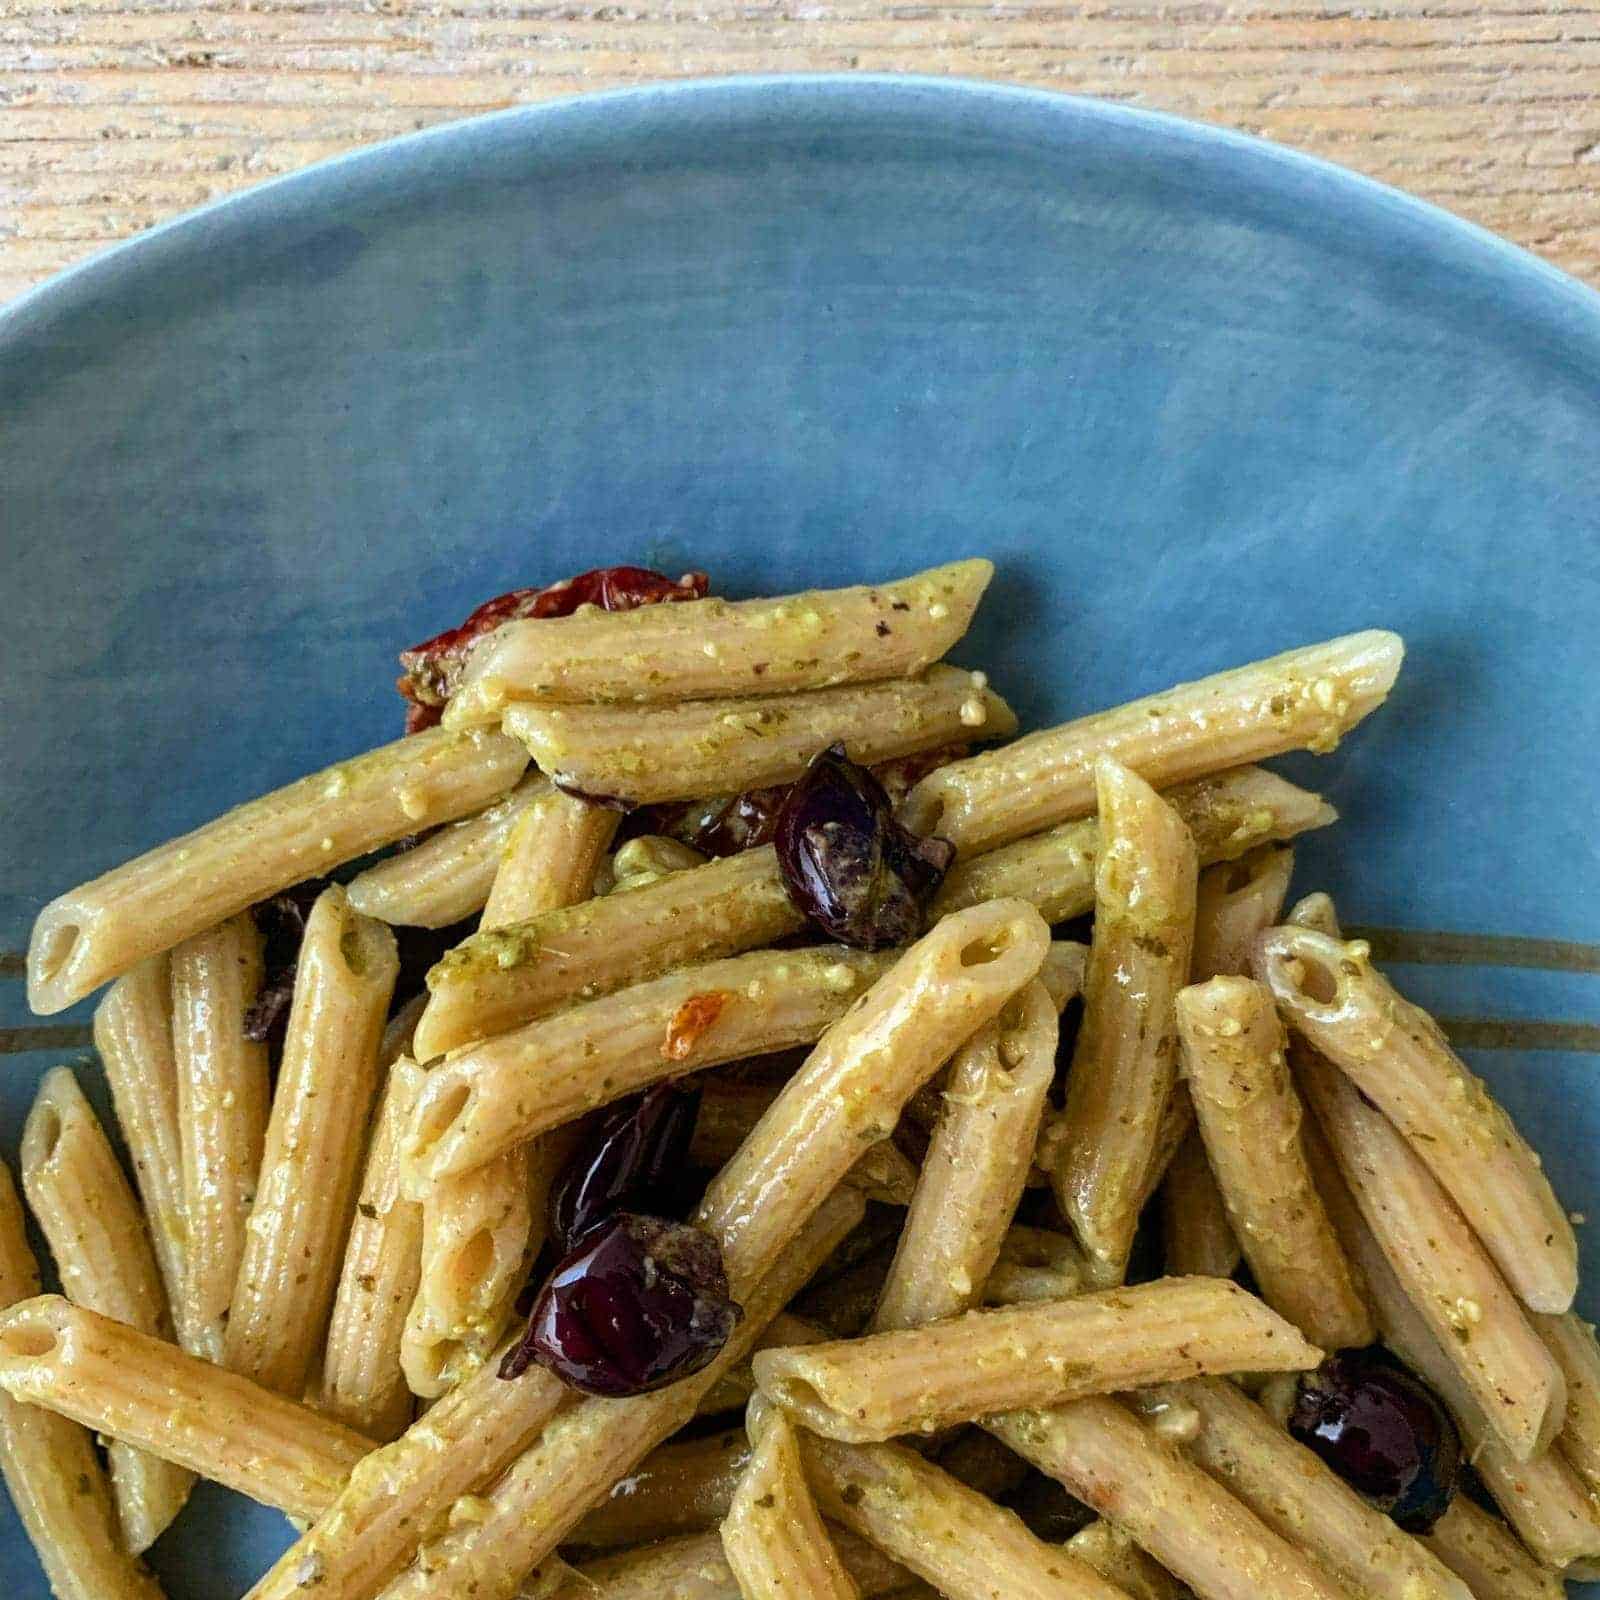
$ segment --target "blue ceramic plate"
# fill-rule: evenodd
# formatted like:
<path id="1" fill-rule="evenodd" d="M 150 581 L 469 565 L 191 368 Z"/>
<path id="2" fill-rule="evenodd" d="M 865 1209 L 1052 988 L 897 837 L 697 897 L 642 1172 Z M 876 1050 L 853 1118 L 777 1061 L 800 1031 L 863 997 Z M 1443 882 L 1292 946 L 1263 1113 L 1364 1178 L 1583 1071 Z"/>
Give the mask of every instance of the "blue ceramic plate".
<path id="1" fill-rule="evenodd" d="M 1523 1121 L 1569 1204 L 1600 1212 L 1600 976 L 1600 861 L 1596 841 L 1600 598 L 1600 299 L 1524 254 L 1417 202 L 1316 162 L 1210 129 L 1067 98 L 959 83 L 855 77 L 721 82 L 599 96 L 444 129 L 326 165 L 170 225 L 47 286 L 0 316 L 0 515 L 5 551 L 0 947 L 20 952 L 37 907 L 58 891 L 242 799 L 398 732 L 394 653 L 498 590 L 615 560 L 707 568 L 730 595 L 880 578 L 966 553 L 989 553 L 1001 571 L 962 660 L 984 664 L 1034 725 L 1337 632 L 1383 623 L 1407 635 L 1411 660 L 1390 708 L 1315 771 L 1347 820 L 1302 848 L 1299 884 L 1335 889 L 1351 922 L 1563 941 L 1468 949 L 1481 964 L 1401 968 L 1407 987 L 1452 1015 L 1583 1026 L 1513 1031 L 1474 1058 Z M 205 1491 L 155 1553 L 174 1600 L 235 1597 L 287 1537 L 279 1517 Z M 78 1036 L 53 1032 L 0 1081 L 0 1145 L 11 1159 L 34 1081 Z M 13 1520 L 0 1524 L 0 1594 L 26 1600 L 46 1591 Z M 0 1029 L 29 1024 L 11 957 Z"/>

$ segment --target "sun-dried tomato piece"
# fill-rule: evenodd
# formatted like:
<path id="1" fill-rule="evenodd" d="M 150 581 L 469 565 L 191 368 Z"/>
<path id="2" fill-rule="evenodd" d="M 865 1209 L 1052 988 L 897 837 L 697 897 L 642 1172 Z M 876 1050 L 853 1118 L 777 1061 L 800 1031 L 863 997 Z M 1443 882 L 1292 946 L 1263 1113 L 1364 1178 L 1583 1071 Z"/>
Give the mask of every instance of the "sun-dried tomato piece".
<path id="1" fill-rule="evenodd" d="M 687 1059 L 696 1044 L 715 1024 L 733 997 L 726 991 L 714 990 L 692 996 L 680 1005 L 671 1019 L 660 1052 L 663 1059 L 676 1062 Z"/>
<path id="2" fill-rule="evenodd" d="M 460 624 L 400 653 L 403 671 L 395 687 L 408 702 L 406 732 L 412 733 L 437 724 L 443 707 L 455 690 L 470 647 L 484 636 L 510 620 L 568 616 L 587 603 L 609 612 L 625 611 L 652 604 L 704 598 L 708 591 L 707 574 L 691 571 L 676 581 L 649 568 L 617 566 L 592 570 L 544 587 L 512 590 L 483 603 Z"/>

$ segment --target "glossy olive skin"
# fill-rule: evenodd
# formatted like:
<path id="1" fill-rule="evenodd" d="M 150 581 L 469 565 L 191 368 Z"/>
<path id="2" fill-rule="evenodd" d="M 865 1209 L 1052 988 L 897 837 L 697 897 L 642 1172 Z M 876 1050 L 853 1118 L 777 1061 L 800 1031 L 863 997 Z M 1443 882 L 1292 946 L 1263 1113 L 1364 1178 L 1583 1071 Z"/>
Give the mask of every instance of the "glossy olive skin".
<path id="1" fill-rule="evenodd" d="M 1407 1532 L 1422 1535 L 1431 1531 L 1454 1497 L 1461 1460 L 1460 1437 L 1453 1421 L 1429 1388 L 1381 1349 L 1339 1351 L 1315 1372 L 1303 1375 L 1288 1423 L 1290 1433 Z"/>
<path id="2" fill-rule="evenodd" d="M 824 933 L 845 944 L 867 950 L 887 948 L 913 940 L 923 932 L 928 904 L 953 860 L 954 849 L 947 841 L 914 835 L 895 822 L 888 795 L 868 769 L 849 761 L 841 744 L 821 752 L 785 797 L 773 839 L 786 888 L 795 906 Z"/>
<path id="3" fill-rule="evenodd" d="M 513 1380 L 537 1362 L 572 1387 L 597 1396 L 622 1397 L 649 1392 L 701 1371 L 725 1345 L 743 1314 L 730 1298 L 718 1246 L 708 1233 L 684 1224 L 624 1211 L 592 1230 L 550 1275 L 536 1299 L 524 1339 L 504 1358 L 498 1375 Z"/>
<path id="4" fill-rule="evenodd" d="M 611 1108 L 582 1138 L 550 1192 L 551 1233 L 559 1248 L 570 1252 L 590 1230 L 622 1210 L 666 1214 L 676 1209 L 701 1098 L 699 1088 L 683 1082 L 664 1082 Z"/>

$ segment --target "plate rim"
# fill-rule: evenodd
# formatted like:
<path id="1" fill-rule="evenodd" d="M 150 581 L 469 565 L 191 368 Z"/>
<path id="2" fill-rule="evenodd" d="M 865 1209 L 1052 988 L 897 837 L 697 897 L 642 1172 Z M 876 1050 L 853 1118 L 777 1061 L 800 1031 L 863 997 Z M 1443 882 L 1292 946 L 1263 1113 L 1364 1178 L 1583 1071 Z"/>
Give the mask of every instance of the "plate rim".
<path id="1" fill-rule="evenodd" d="M 692 113 L 697 103 L 770 115 L 776 106 L 791 116 L 820 100 L 903 102 L 910 109 L 941 99 L 955 109 L 981 110 L 1002 124 L 1026 113 L 1056 118 L 1066 140 L 1076 123 L 1225 157 L 1237 181 L 1262 190 L 1299 182 L 1316 184 L 1334 203 L 1356 208 L 1361 222 L 1376 225 L 1383 213 L 1424 232 L 1428 249 L 1453 248 L 1497 284 L 1501 296 L 1514 287 L 1534 291 L 1542 302 L 1522 309 L 1558 323 L 1563 337 L 1588 339 L 1600 357 L 1600 288 L 1594 288 L 1524 247 L 1425 198 L 1316 155 L 1217 124 L 1091 96 L 974 76 L 832 71 L 701 76 L 574 93 L 450 121 L 345 151 L 190 209 L 70 264 L 0 308 L 0 357 L 11 343 L 39 334 L 110 295 L 127 276 L 158 269 L 191 244 L 203 246 L 214 229 L 246 234 L 288 207 L 310 216 L 346 184 L 380 189 L 397 163 L 403 170 L 455 145 L 457 163 L 469 159 L 473 147 L 523 129 L 530 143 L 552 126 L 603 123 L 618 106 L 635 114 L 620 137 L 637 138 L 639 116 L 661 107 L 669 114 Z"/>

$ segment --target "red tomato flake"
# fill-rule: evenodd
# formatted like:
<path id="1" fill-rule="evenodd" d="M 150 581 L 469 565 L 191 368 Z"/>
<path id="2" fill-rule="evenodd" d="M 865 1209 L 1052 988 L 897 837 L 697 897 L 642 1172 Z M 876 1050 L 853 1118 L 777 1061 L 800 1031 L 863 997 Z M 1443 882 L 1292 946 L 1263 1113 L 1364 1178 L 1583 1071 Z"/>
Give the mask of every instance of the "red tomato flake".
<path id="1" fill-rule="evenodd" d="M 663 1059 L 676 1062 L 687 1059 L 694 1047 L 716 1022 L 733 997 L 728 991 L 711 991 L 692 996 L 679 1007 L 670 1022 L 660 1052 Z"/>
<path id="2" fill-rule="evenodd" d="M 654 570 L 629 565 L 595 569 L 545 587 L 512 590 L 482 604 L 460 624 L 400 653 L 403 671 L 395 686 L 407 702 L 406 733 L 413 733 L 438 724 L 443 708 L 459 681 L 469 649 L 484 636 L 511 620 L 568 616 L 587 603 L 609 612 L 625 611 L 656 603 L 702 599 L 708 592 L 708 576 L 694 571 L 675 581 Z"/>

